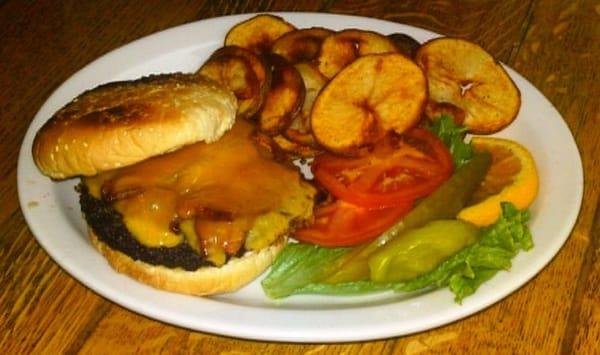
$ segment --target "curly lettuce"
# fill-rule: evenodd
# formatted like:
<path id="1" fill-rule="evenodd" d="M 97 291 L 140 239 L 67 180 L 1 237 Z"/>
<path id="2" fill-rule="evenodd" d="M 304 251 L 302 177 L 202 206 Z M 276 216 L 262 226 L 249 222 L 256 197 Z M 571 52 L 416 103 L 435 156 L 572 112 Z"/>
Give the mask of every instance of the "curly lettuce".
<path id="1" fill-rule="evenodd" d="M 472 158 L 473 154 L 473 149 L 470 143 L 465 142 L 464 138 L 467 130 L 467 127 L 456 125 L 452 117 L 448 115 L 442 115 L 437 119 L 428 127 L 430 131 L 437 135 L 448 148 L 452 156 L 455 168 L 459 168 Z"/>

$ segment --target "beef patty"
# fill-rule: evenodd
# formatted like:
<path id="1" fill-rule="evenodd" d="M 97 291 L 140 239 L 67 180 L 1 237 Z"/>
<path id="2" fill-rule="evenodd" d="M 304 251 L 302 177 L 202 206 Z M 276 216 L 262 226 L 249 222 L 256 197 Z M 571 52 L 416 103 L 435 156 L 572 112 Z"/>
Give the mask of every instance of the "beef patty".
<path id="1" fill-rule="evenodd" d="M 213 266 L 204 256 L 194 251 L 186 241 L 183 242 L 174 247 L 148 247 L 140 243 L 130 232 L 124 224 L 122 215 L 117 211 L 107 202 L 92 196 L 84 185 L 80 184 L 77 188 L 80 194 L 80 201 L 81 209 L 87 222 L 99 239 L 113 249 L 121 252 L 129 256 L 135 260 L 139 260 L 154 265 L 160 265 L 171 268 L 175 268 L 179 267 L 189 271 L 193 271 L 206 266 Z"/>

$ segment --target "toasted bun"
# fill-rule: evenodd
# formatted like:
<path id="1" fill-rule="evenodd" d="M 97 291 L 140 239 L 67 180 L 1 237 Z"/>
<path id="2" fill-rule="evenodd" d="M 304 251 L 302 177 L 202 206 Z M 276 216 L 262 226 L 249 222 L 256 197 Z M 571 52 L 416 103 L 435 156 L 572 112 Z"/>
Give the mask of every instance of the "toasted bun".
<path id="1" fill-rule="evenodd" d="M 179 268 L 175 269 L 153 265 L 140 261 L 134 260 L 127 255 L 111 248 L 99 239 L 90 227 L 89 234 L 92 243 L 97 250 L 101 252 L 115 270 L 125 274 L 141 282 L 162 290 L 193 295 L 209 295 L 235 291 L 252 281 L 271 265 L 273 261 L 286 244 L 286 238 L 281 238 L 274 244 L 258 252 L 248 252 L 240 258 L 232 258 L 224 265 L 220 267 L 204 267 L 194 271 L 187 271 Z"/>
<path id="2" fill-rule="evenodd" d="M 90 176 L 105 171 L 133 164 L 154 156 L 178 149 L 185 145 L 201 141 L 212 142 L 220 138 L 234 124 L 237 103 L 233 94 L 218 84 L 198 75 L 176 73 L 150 76 L 135 80 L 110 83 L 85 92 L 58 111 L 40 130 L 35 137 L 32 153 L 36 164 L 42 173 L 56 179 L 61 179 L 79 175 Z"/>

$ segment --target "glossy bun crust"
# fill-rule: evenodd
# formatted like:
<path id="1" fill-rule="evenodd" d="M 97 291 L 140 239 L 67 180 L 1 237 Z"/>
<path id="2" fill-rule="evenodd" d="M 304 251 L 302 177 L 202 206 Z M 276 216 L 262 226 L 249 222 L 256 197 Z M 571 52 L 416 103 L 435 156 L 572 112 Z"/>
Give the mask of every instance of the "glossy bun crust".
<path id="1" fill-rule="evenodd" d="M 286 243 L 286 238 L 280 238 L 277 242 L 258 252 L 248 252 L 240 258 L 234 257 L 221 267 L 202 267 L 195 271 L 187 271 L 180 268 L 171 268 L 149 264 L 141 261 L 137 261 L 125 254 L 111 248 L 99 239 L 90 228 L 88 232 L 93 245 L 108 261 L 115 270 L 141 282 L 162 290 L 193 295 L 209 295 L 235 291 L 252 281 L 269 267 Z"/>
<path id="2" fill-rule="evenodd" d="M 91 176 L 101 172 L 133 164 L 154 156 L 178 149 L 185 145 L 203 141 L 210 143 L 220 138 L 234 124 L 237 105 L 236 99 L 232 93 L 215 82 L 198 75 L 177 73 L 150 76 L 135 80 L 109 83 L 83 93 L 58 111 L 38 132 L 35 138 L 32 151 L 35 162 L 41 172 L 55 179 L 62 179 L 80 175 Z"/>

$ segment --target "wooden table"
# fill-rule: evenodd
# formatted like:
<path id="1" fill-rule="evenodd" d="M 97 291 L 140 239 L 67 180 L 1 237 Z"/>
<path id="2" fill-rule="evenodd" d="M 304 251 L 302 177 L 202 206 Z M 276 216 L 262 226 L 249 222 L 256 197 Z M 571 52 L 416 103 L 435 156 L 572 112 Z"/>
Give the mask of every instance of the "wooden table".
<path id="1" fill-rule="evenodd" d="M 35 1 L 7 0 L 0 2 L 0 139 L 1 143 L 0 178 L 0 348 L 5 353 L 144 352 L 224 354 L 279 353 L 305 354 L 463 352 L 540 353 L 600 352 L 600 212 L 598 205 L 600 186 L 600 68 L 600 3 L 591 1 L 550 0 L 478 1 L 375 1 L 323 1 L 297 0 L 292 2 L 246 1 Z M 104 53 L 138 38 L 177 25 L 215 16 L 262 11 L 314 11 L 368 16 L 416 26 L 478 42 L 499 59 L 516 69 L 542 91 L 559 110 L 575 137 L 583 159 L 585 174 L 585 197 L 575 228 L 562 250 L 535 279 L 501 302 L 462 321 L 409 336 L 377 341 L 330 345 L 269 343 L 228 338 L 191 331 L 155 321 L 128 311 L 95 294 L 59 268 L 40 247 L 27 227 L 17 200 L 16 163 L 21 141 L 36 111 L 57 86 L 86 64 Z"/>

